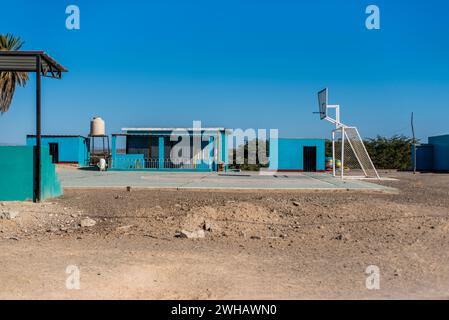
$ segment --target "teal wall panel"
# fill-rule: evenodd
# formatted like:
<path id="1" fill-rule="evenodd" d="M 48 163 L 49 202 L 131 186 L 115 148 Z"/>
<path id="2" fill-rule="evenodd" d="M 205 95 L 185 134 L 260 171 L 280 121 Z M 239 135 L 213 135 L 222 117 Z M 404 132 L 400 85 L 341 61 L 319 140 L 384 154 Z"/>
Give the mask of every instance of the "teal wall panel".
<path id="1" fill-rule="evenodd" d="M 442 135 L 440 136 L 435 136 L 428 139 L 429 144 L 433 146 L 433 169 L 437 171 L 449 171 L 449 135 Z"/>
<path id="2" fill-rule="evenodd" d="M 423 145 L 418 145 L 416 149 L 416 169 L 419 171 L 431 171 L 435 168 L 433 167 L 434 163 L 434 146 L 429 144 L 421 144 Z M 411 159 L 413 163 L 415 155 L 414 157 L 415 150 L 413 146 L 411 146 Z"/>
<path id="3" fill-rule="evenodd" d="M 0 200 L 5 201 L 12 201 L 33 200 L 33 147 L 28 147 L 1 146 L 0 149 Z"/>
<path id="4" fill-rule="evenodd" d="M 34 151 L 32 146 L 0 146 L 0 201 L 21 201 L 33 199 L 34 181 Z M 62 195 L 62 189 L 57 175 L 55 166 L 52 162 L 48 147 L 42 147 L 41 155 L 42 171 L 41 194 L 42 200 Z"/>

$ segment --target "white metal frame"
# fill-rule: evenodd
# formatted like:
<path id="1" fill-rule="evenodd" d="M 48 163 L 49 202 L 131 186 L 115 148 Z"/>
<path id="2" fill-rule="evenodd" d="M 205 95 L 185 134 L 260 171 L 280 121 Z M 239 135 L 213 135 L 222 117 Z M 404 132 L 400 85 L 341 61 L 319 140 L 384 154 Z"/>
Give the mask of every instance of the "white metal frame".
<path id="1" fill-rule="evenodd" d="M 356 127 L 351 127 L 344 124 L 340 121 L 340 105 L 327 105 L 326 108 L 327 109 L 335 109 L 335 119 L 329 116 L 329 114 L 326 110 L 326 117 L 323 119 L 335 124 L 335 128 L 332 132 L 332 148 L 333 166 L 332 170 L 333 172 L 333 176 L 337 176 L 336 169 L 336 157 L 335 144 L 336 132 L 340 131 L 341 133 L 342 144 L 341 151 L 341 164 L 340 175 L 341 179 L 345 179 L 344 172 L 344 155 L 345 139 L 346 135 L 345 130 L 350 128 L 354 128 L 359 136 L 360 140 L 362 140 L 358 131 Z M 371 159 L 368 154 L 369 161 L 374 169 L 375 174 L 377 179 L 381 179 Z M 355 152 L 354 152 L 357 159 L 366 177 L 367 177 L 367 173 L 362 163 Z M 347 178 L 351 178 L 360 179 L 365 177 L 345 177 Z M 350 140 L 351 139 L 347 139 L 350 146 L 354 149 Z M 364 144 L 362 144 L 365 151 L 368 153 Z"/>

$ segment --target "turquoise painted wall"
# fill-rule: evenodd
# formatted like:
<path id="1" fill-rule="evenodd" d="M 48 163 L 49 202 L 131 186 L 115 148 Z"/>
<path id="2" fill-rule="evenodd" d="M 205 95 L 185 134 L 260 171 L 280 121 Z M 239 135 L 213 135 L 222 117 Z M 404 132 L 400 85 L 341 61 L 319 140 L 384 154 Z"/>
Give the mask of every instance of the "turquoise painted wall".
<path id="1" fill-rule="evenodd" d="M 417 170 L 422 171 L 430 171 L 434 170 L 434 146 L 429 144 L 423 144 L 417 146 L 416 151 L 417 158 L 416 159 L 416 166 Z M 413 165 L 414 157 L 414 153 L 415 151 L 413 145 L 411 147 L 411 155 L 412 167 Z"/>
<path id="2" fill-rule="evenodd" d="M 34 181 L 34 151 L 32 146 L 0 146 L 0 201 L 21 201 L 33 199 Z M 43 146 L 41 153 L 42 169 L 41 196 L 43 200 L 62 195 L 62 189 L 56 172 L 56 168 L 52 161 L 48 147 Z"/>
<path id="3" fill-rule="evenodd" d="M 449 171 L 449 135 L 442 135 L 440 136 L 435 136 L 428 139 L 429 144 L 433 146 L 433 169 L 439 171 Z"/>
<path id="4" fill-rule="evenodd" d="M 295 170 L 299 171 L 304 170 L 303 165 L 303 148 L 307 146 L 316 147 L 317 149 L 317 171 L 321 171 L 325 170 L 325 139 L 293 139 L 279 138 L 277 139 L 271 139 L 269 145 L 269 170 Z"/>
<path id="5" fill-rule="evenodd" d="M 112 169 L 140 169 L 144 168 L 145 164 L 144 154 L 118 154 L 112 157 Z"/>
<path id="6" fill-rule="evenodd" d="M 89 166 L 89 157 L 90 159 L 88 144 L 88 139 L 84 137 L 78 136 L 66 136 L 68 137 L 60 136 L 62 137 L 54 136 L 42 136 L 42 145 L 47 145 L 50 143 L 58 143 L 59 155 L 59 162 L 61 163 L 65 162 L 74 163 L 78 163 L 79 166 Z M 27 136 L 27 146 L 34 146 L 36 143 L 36 138 L 33 136 Z"/>

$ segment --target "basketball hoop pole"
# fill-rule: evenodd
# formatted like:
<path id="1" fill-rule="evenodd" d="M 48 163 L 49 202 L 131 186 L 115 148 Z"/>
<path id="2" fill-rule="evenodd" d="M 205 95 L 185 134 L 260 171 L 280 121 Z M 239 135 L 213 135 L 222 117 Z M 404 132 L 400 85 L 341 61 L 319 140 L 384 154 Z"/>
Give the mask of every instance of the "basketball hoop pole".
<path id="1" fill-rule="evenodd" d="M 318 92 L 318 98 L 320 118 L 329 122 L 335 125 L 335 128 L 332 132 L 332 150 L 333 164 L 332 169 L 334 178 L 339 174 L 343 180 L 345 176 L 345 162 L 348 161 L 348 170 L 350 170 L 352 157 L 355 156 L 356 161 L 363 172 L 363 177 L 368 178 L 370 174 L 369 170 L 372 170 L 374 178 L 381 179 L 369 155 L 365 145 L 356 127 L 352 126 L 348 126 L 342 123 L 340 117 L 340 105 L 334 105 L 328 104 L 328 89 L 326 88 Z M 341 154 L 337 154 L 336 146 L 337 140 L 337 134 L 341 134 Z M 340 174 L 337 173 L 337 168 L 336 157 L 341 155 L 340 166 Z M 329 115 L 328 110 L 330 109 L 335 109 L 335 115 Z M 345 148 L 352 150 L 353 154 L 345 154 Z"/>
<path id="2" fill-rule="evenodd" d="M 336 129 L 338 129 L 341 127 L 345 127 L 345 125 L 340 122 L 340 105 L 327 105 L 327 108 L 330 109 L 335 109 L 335 119 L 332 118 L 326 115 L 325 120 L 326 120 L 336 125 Z"/>
<path id="3" fill-rule="evenodd" d="M 345 127 L 341 127 L 341 133 L 342 131 L 341 138 L 342 140 L 341 145 L 342 143 L 341 150 L 341 162 L 340 167 L 341 179 L 344 179 L 344 159 L 345 135 Z"/>
<path id="4" fill-rule="evenodd" d="M 326 109 L 334 109 L 335 111 L 335 119 L 332 118 L 328 116 L 326 111 L 326 117 L 323 119 L 335 124 L 336 129 L 332 131 L 332 153 L 333 163 L 332 168 L 334 178 L 336 175 L 336 160 L 335 139 L 335 131 L 337 130 L 341 130 L 342 132 L 342 142 L 344 147 L 344 129 L 345 125 L 340 122 L 340 105 L 326 105 Z M 343 165 L 344 161 L 343 156 L 344 158 L 343 152 L 342 154 L 342 158 L 340 163 L 341 177 L 343 180 Z"/>
<path id="5" fill-rule="evenodd" d="M 335 178 L 336 174 L 336 169 L 335 148 L 335 130 L 333 130 L 332 133 L 332 163 L 333 175 Z"/>

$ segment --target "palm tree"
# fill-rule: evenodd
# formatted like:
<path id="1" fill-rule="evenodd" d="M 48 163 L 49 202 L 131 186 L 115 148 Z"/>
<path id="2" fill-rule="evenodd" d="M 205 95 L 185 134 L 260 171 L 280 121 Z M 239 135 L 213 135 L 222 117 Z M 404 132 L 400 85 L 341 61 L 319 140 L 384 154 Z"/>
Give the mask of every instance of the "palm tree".
<path id="1" fill-rule="evenodd" d="M 24 72 L 0 72 L 0 110 L 1 114 L 2 114 L 8 111 L 10 107 L 15 91 L 16 86 L 20 86 L 24 87 L 29 79 L 28 73 Z M 8 34 L 4 35 L 0 34 L 0 51 L 13 51 L 20 50 L 24 42 L 18 37 L 13 36 L 12 34 Z"/>

